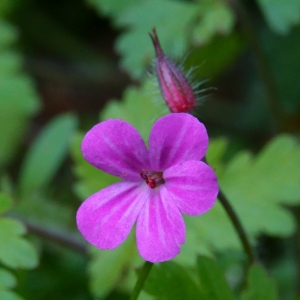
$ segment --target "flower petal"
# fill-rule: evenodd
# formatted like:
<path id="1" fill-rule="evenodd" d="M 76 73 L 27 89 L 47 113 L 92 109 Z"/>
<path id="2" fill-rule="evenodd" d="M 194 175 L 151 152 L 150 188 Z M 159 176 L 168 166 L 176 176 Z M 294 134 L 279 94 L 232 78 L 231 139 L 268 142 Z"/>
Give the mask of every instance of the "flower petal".
<path id="1" fill-rule="evenodd" d="M 111 119 L 95 125 L 92 129 L 88 131 L 83 140 L 81 147 L 84 158 L 92 165 L 110 174 L 129 180 L 140 180 L 140 173 L 142 169 L 148 167 L 148 152 L 145 144 L 142 138 L 136 129 L 128 123 L 122 120 L 114 119 L 116 120 Z"/>
<path id="2" fill-rule="evenodd" d="M 78 229 L 88 242 L 100 249 L 113 249 L 119 245 L 125 240 L 134 224 L 147 198 L 142 194 L 145 189 L 144 183 L 140 184 L 133 182 L 119 182 L 108 187 L 94 194 L 81 204 L 77 212 L 76 218 Z"/>
<path id="3" fill-rule="evenodd" d="M 201 161 L 188 161 L 181 164 L 176 165 L 166 170 L 163 174 L 165 181 L 165 186 L 168 191 L 169 196 L 178 207 L 181 212 L 190 215 L 197 215 L 202 214 L 209 210 L 215 203 L 219 190 L 217 178 L 212 168 Z"/>
<path id="4" fill-rule="evenodd" d="M 203 158 L 207 150 L 208 144 L 208 136 L 204 125 L 191 115 L 184 113 L 173 113 L 165 116 L 156 121 L 150 134 L 149 141 L 149 158 L 152 170 L 157 171 L 161 171 L 174 165 L 189 160 L 199 160 Z"/>
<path id="5" fill-rule="evenodd" d="M 185 226 L 183 218 L 178 209 L 171 199 L 167 199 L 167 191 L 164 186 L 160 186 L 157 190 L 149 190 L 149 198 L 146 202 L 138 218 L 136 232 L 138 249 L 141 256 L 146 260 L 154 263 L 169 260 L 179 254 L 180 250 L 179 245 L 184 243 L 185 237 Z"/>

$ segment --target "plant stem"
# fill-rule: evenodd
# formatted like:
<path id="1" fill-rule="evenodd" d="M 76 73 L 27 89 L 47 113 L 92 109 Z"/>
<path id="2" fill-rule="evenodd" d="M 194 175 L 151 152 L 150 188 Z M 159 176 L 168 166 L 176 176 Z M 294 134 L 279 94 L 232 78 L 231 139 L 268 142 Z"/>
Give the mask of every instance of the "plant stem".
<path id="1" fill-rule="evenodd" d="M 247 255 L 249 260 L 249 264 L 253 264 L 255 261 L 255 257 L 251 246 L 245 231 L 240 220 L 239 219 L 232 206 L 220 188 L 218 195 L 218 198 L 223 206 L 231 221 L 240 239 L 245 252 Z M 208 163 L 205 156 L 202 160 L 207 164 L 209 164 Z"/>
<path id="2" fill-rule="evenodd" d="M 63 232 L 38 225 L 31 222 L 26 221 L 22 220 L 23 224 L 24 224 L 28 231 L 28 232 L 45 239 L 55 243 L 62 246 L 67 247 L 71 249 L 79 252 L 85 254 L 87 253 L 87 247 L 86 243 L 80 241 L 79 239 L 68 232 Z"/>
<path id="3" fill-rule="evenodd" d="M 249 262 L 252 265 L 255 261 L 254 255 L 250 244 L 245 231 L 238 217 L 230 203 L 227 199 L 226 197 L 220 189 L 218 196 L 218 198 L 226 211 L 231 221 L 237 232 L 243 246 L 245 252 L 248 256 Z"/>
<path id="4" fill-rule="evenodd" d="M 134 300 L 138 299 L 138 297 L 143 287 L 145 281 L 153 265 L 154 264 L 148 261 L 145 261 L 145 262 L 141 270 L 140 270 L 138 279 L 131 295 L 131 296 L 130 300 Z"/>

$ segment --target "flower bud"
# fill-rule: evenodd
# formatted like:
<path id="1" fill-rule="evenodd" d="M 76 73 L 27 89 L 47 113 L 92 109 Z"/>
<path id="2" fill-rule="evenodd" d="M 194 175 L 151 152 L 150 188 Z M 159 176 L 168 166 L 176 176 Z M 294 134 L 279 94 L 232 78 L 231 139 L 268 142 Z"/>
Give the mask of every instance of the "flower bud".
<path id="1" fill-rule="evenodd" d="M 160 45 L 157 34 L 155 28 L 149 34 L 151 38 L 155 49 L 156 55 L 156 69 L 161 92 L 171 112 L 175 113 L 182 112 L 187 112 L 194 108 L 196 104 L 196 97 L 192 88 L 188 81 L 181 71 L 164 53 Z"/>

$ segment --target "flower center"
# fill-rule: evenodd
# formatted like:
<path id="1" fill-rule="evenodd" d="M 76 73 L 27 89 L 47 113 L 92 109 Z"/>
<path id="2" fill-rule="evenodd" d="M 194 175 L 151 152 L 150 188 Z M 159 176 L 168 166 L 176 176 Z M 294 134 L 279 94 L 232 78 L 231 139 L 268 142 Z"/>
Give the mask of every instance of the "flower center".
<path id="1" fill-rule="evenodd" d="M 140 173 L 141 178 L 145 181 L 150 188 L 153 189 L 158 186 L 165 183 L 165 181 L 163 177 L 163 172 L 147 171 L 149 170 L 142 169 L 142 170 Z"/>

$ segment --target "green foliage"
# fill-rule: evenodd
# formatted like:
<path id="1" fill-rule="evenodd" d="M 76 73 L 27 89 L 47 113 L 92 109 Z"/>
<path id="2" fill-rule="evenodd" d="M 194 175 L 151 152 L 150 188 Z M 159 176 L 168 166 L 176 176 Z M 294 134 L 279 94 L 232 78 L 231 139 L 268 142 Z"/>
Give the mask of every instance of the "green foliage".
<path id="1" fill-rule="evenodd" d="M 24 298 L 22 298 L 13 292 L 5 290 L 0 290 L 0 298 L 3 300 L 21 300 Z"/>
<path id="2" fill-rule="evenodd" d="M 235 300 L 234 296 L 226 280 L 224 273 L 215 261 L 209 258 L 202 256 L 200 256 L 197 261 L 197 269 L 200 280 L 201 287 L 204 295 L 204 299 L 211 300 Z"/>
<path id="3" fill-rule="evenodd" d="M 225 152 L 228 147 L 228 141 L 225 137 L 221 137 L 219 138 L 211 139 L 209 144 L 209 148 L 207 154 L 206 153 L 206 158 L 213 167 L 216 174 L 219 179 L 220 174 L 221 175 L 225 168 L 223 161 L 223 157 Z"/>
<path id="4" fill-rule="evenodd" d="M 15 276 L 10 272 L 3 268 L 0 268 L 0 299 L 3 300 L 20 300 L 24 299 L 18 296 L 18 295 L 11 291 L 9 290 L 15 287 L 17 282 Z"/>
<path id="5" fill-rule="evenodd" d="M 283 1 L 279 0 L 257 0 L 260 6 L 271 29 L 278 33 L 285 34 L 290 30 L 293 25 L 299 24 L 300 20 L 300 2 L 297 0 L 287 0 Z"/>
<path id="6" fill-rule="evenodd" d="M 38 262 L 38 257 L 35 249 L 30 242 L 27 241 L 24 237 L 26 230 L 22 223 L 18 221 L 9 218 L 5 218 L 0 216 L 0 262 L 1 264 L 14 269 L 21 268 L 25 268 L 30 269 L 36 267 Z M 7 300 L 21 300 L 22 298 L 17 295 L 10 290 L 15 287 L 17 283 L 15 276 L 9 271 L 3 268 L 0 268 L 0 299 Z M 7 199 L 7 197 L 1 194 L 0 201 L 0 207 L 3 199 Z"/>
<path id="7" fill-rule="evenodd" d="M 197 260 L 196 270 L 189 270 L 177 263 L 171 261 L 154 265 L 145 283 L 144 290 L 151 295 L 155 296 L 155 299 L 163 300 L 164 299 L 188 299 L 217 300 L 234 300 L 235 298 L 226 280 L 224 272 L 217 263 L 216 261 L 204 256 L 199 256 Z"/>
<path id="8" fill-rule="evenodd" d="M 236 32 L 234 32 L 229 35 L 225 37 L 221 36 L 217 36 L 212 39 L 209 43 L 198 45 L 195 50 L 192 51 L 186 60 L 186 66 L 193 68 L 195 63 L 196 62 L 200 62 L 201 66 L 193 71 L 193 76 L 198 76 L 195 78 L 216 78 L 220 75 L 229 67 L 233 64 L 239 54 L 244 50 L 245 46 L 244 40 L 240 34 Z"/>
<path id="9" fill-rule="evenodd" d="M 151 295 L 160 300 L 167 299 L 188 299 L 217 300 L 232 300 L 236 299 L 225 277 L 224 272 L 216 261 L 204 256 L 198 256 L 196 270 L 189 270 L 174 262 L 166 262 L 154 265 L 144 286 L 144 290 Z M 242 292 L 240 300 L 276 300 L 278 299 L 276 286 L 273 279 L 268 277 L 263 267 L 258 265 L 252 265 L 247 276 L 247 288 Z"/>
<path id="10" fill-rule="evenodd" d="M 71 136 L 75 129 L 77 124 L 76 118 L 72 115 L 64 115 L 57 117 L 44 128 L 40 133 L 33 144 L 31 146 L 25 157 L 20 177 L 20 191 L 23 196 L 44 187 L 49 183 L 60 166 L 62 161 L 67 154 Z"/>
<path id="11" fill-rule="evenodd" d="M 8 212 L 13 207 L 13 201 L 9 195 L 1 191 L 0 192 L 0 265 L 4 265 L 12 269 L 25 268 L 30 269 L 36 267 L 38 261 L 38 257 L 35 249 L 31 243 L 27 241 L 24 237 L 26 230 L 21 222 L 8 218 L 2 217 L 1 215 Z M 22 300 L 22 298 L 12 291 L 10 290 L 15 287 L 17 283 L 15 276 L 9 271 L 1 267 L 0 268 L 0 300 Z"/>
<path id="12" fill-rule="evenodd" d="M 174 262 L 170 261 L 171 262 L 165 262 L 161 264 L 155 264 L 152 269 L 147 279 L 144 287 L 145 291 L 151 295 L 155 296 L 155 299 L 162 300 L 172 299 L 177 300 L 185 299 L 187 300 L 198 299 L 202 299 L 203 296 L 199 287 L 191 275 L 185 268 Z"/>
<path id="13" fill-rule="evenodd" d="M 13 26 L 7 23 L 0 19 L 0 50 L 2 51 L 5 49 L 9 48 L 16 40 L 18 36 L 17 31 Z"/>
<path id="14" fill-rule="evenodd" d="M 106 15 L 113 16 L 115 17 L 119 15 L 129 6 L 140 0 L 129 0 L 125 2 L 126 1 L 112 0 L 88 0 L 89 3 L 93 5 L 98 9 L 100 13 L 102 13 Z"/>
<path id="15" fill-rule="evenodd" d="M 24 233 L 25 234 L 26 230 L 22 223 L 12 219 L 8 218 L 0 218 L 0 261 L 5 265 L 11 268 L 34 268 L 37 264 L 38 260 L 36 251 L 30 243 L 23 238 Z"/>
<path id="16" fill-rule="evenodd" d="M 75 229 L 74 215 L 78 205 L 69 186 L 73 179 L 67 169 L 60 169 L 70 142 L 75 172 L 78 178 L 73 186 L 76 194 L 82 199 L 119 180 L 91 166 L 83 159 L 80 148 L 83 133 L 74 134 L 78 119 L 71 115 L 59 116 L 42 128 L 33 143 L 27 146 L 28 124 L 39 108 L 33 82 L 22 71 L 23 58 L 17 47 L 25 51 L 34 62 L 29 68 L 36 78 L 42 94 L 48 100 L 42 115 L 55 111 L 48 97 L 49 81 L 62 91 L 76 91 L 73 82 L 80 83 L 79 88 L 91 88 L 90 79 L 81 81 L 79 74 L 91 74 L 100 65 L 94 62 L 107 51 L 110 55 L 111 29 L 105 20 L 97 20 L 90 11 L 77 14 L 84 2 L 58 5 L 54 2 L 33 0 L 26 6 L 18 6 L 25 1 L 2 0 L 0 4 L 0 17 L 8 16 L 15 5 L 18 12 L 10 18 L 22 28 L 22 39 L 18 41 L 18 28 L 0 21 L 0 169 L 9 166 L 0 176 L 0 214 L 9 214 L 0 218 L 0 300 L 22 299 L 13 292 L 19 277 L 18 292 L 28 298 L 85 299 L 90 296 L 76 292 L 81 283 L 87 289 L 83 270 L 87 258 L 68 249 L 64 254 L 61 247 L 34 237 L 34 241 L 40 248 L 42 255 L 41 268 L 26 273 L 2 268 L 34 268 L 37 263 L 37 255 L 32 245 L 25 237 L 25 228 L 22 223 L 10 218 L 17 216 L 40 226 L 47 233 L 54 234 L 52 240 L 64 238 L 64 230 Z M 154 56 L 154 50 L 147 33 L 156 26 L 164 51 L 174 57 L 182 57 L 191 45 L 195 46 L 185 64 L 189 66 L 205 62 L 193 75 L 215 78 L 229 68 L 239 77 L 232 87 L 237 96 L 219 87 L 218 97 L 230 98 L 230 104 L 211 101 L 206 107 L 210 110 L 210 104 L 221 114 L 232 120 L 224 128 L 218 125 L 218 117 L 210 119 L 208 131 L 225 132 L 229 136 L 241 134 L 235 142 L 247 141 L 249 146 L 248 132 L 253 133 L 253 125 L 264 119 L 264 97 L 256 78 L 249 70 L 248 55 L 242 57 L 237 66 L 233 64 L 248 42 L 235 18 L 230 1 L 218 0 L 85 0 L 102 14 L 111 18 L 111 24 L 117 28 L 118 34 L 114 41 L 122 64 L 136 79 L 142 75 Z M 248 151 L 239 152 L 227 162 L 227 154 L 232 152 L 234 142 L 226 138 L 211 139 L 207 159 L 216 171 L 221 187 L 234 207 L 253 243 L 262 234 L 286 238 L 296 231 L 296 221 L 287 206 L 300 204 L 299 170 L 300 158 L 300 144 L 291 136 L 281 134 L 268 143 L 255 155 Z M 227 249 L 236 260 L 240 253 L 240 240 L 218 200 L 213 209 L 202 216 L 192 217 L 184 216 L 187 229 L 186 242 L 176 260 L 154 265 L 144 289 L 152 296 L 141 295 L 140 299 L 198 299 L 207 300 L 236 298 L 226 280 L 224 271 L 215 260 L 198 255 L 203 254 L 212 257 L 217 253 L 222 257 Z M 133 229 L 127 240 L 113 251 L 101 251 L 91 247 L 88 269 L 90 290 L 96 298 L 127 299 L 136 278 L 135 267 L 141 265 L 141 259 L 137 251 Z M 265 49 L 283 106 L 283 111 L 294 112 L 299 105 L 298 70 L 299 27 L 281 39 L 268 33 L 263 36 Z M 100 116 L 100 121 L 112 118 L 121 118 L 135 125 L 146 142 L 153 122 L 168 111 L 159 95 L 160 106 L 153 103 L 154 94 L 150 83 L 146 82 L 140 87 L 131 87 L 126 90 L 121 101 L 110 101 Z M 257 0 L 271 28 L 278 33 L 287 33 L 299 20 L 299 0 Z M 255 266 L 250 269 L 247 285 L 241 296 L 241 300 L 278 299 L 276 287 L 261 266 Z M 115 87 L 110 75 L 119 61 L 112 57 L 113 63 L 105 59 L 104 68 L 99 69 L 101 76 L 91 81 Z M 280 283 L 296 278 L 296 265 L 286 269 L 279 265 L 277 272 L 281 273 Z M 244 106 L 242 113 L 235 118 L 230 109 Z M 93 65 L 84 64 L 76 65 L 86 55 Z M 25 154 L 12 161 L 20 145 Z M 233 123 L 243 126 L 236 132 L 228 130 Z M 106 25 L 98 31 L 90 29 L 98 22 Z M 258 96 L 254 100 L 248 91 L 253 87 Z M 267 139 L 271 134 L 260 133 L 260 141 Z M 243 92 L 254 102 L 244 103 Z M 294 282 L 289 284 L 289 296 L 293 295 Z M 263 33 L 261 24 L 257 22 L 257 32 Z M 85 43 L 97 48 L 96 55 Z M 288 121 L 298 131 L 299 124 Z M 62 77 L 71 70 L 71 78 Z M 90 107 L 82 107 L 85 113 L 90 111 Z M 105 45 L 99 52 L 98 44 Z M 230 76 L 226 84 L 234 81 Z M 14 202 L 9 194 L 17 198 Z M 49 11 L 44 10 L 47 4 Z"/>
<path id="17" fill-rule="evenodd" d="M 210 41 L 213 36 L 217 33 L 220 33 L 226 35 L 232 32 L 234 24 L 234 17 L 233 13 L 225 1 L 215 0 L 204 0 L 198 1 L 199 3 L 197 7 L 199 14 L 200 19 L 198 23 L 193 30 L 193 38 L 196 44 L 205 44 Z"/>
<path id="18" fill-rule="evenodd" d="M 112 118 L 119 118 L 124 120 L 128 122 L 138 129 L 143 138 L 147 142 L 150 131 L 154 122 L 160 117 L 168 112 L 164 103 L 161 97 L 158 93 L 158 87 L 154 86 L 154 83 L 149 80 L 143 83 L 140 87 L 129 87 L 124 93 L 121 102 L 116 100 L 110 101 L 101 114 L 100 117 L 101 120 L 106 120 Z M 156 95 L 157 101 L 153 101 L 155 97 Z"/>
<path id="19" fill-rule="evenodd" d="M 243 293 L 241 299 L 244 300 L 266 300 L 264 299 L 273 300 L 277 300 L 278 298 L 277 291 L 274 280 L 268 277 L 263 267 L 259 265 L 255 265 L 250 268 L 247 280 L 247 288 Z"/>
<path id="20" fill-rule="evenodd" d="M 1 0 L 0 5 L 0 18 L 3 17 L 4 17 L 10 13 L 15 7 L 18 2 L 18 0 L 16 1 L 5 0 Z"/>
<path id="21" fill-rule="evenodd" d="M 267 54 L 268 61 L 273 75 L 276 82 L 276 89 L 278 97 L 280 98 L 283 110 L 289 113 L 293 110 L 300 108 L 299 100 L 300 86 L 298 83 L 297 75 L 300 68 L 300 59 L 299 55 L 295 55 L 295 53 L 300 53 L 300 25 L 291 31 L 289 35 L 285 36 L 279 36 L 273 33 L 271 34 L 267 32 L 262 32 L 261 39 L 264 50 Z"/>
<path id="22" fill-rule="evenodd" d="M 187 51 L 189 39 L 192 35 L 192 40 L 197 44 L 203 43 L 209 41 L 216 33 L 227 34 L 233 30 L 234 20 L 233 15 L 231 11 L 224 1 L 216 0 L 209 0 L 191 3 L 182 1 L 160 0 L 133 0 L 128 3 L 103 0 L 90 0 L 97 8 L 100 13 L 108 14 L 113 17 L 113 21 L 117 27 L 124 27 L 130 29 L 121 35 L 115 44 L 122 57 L 122 65 L 135 77 L 140 77 L 144 72 L 145 64 L 149 64 L 150 58 L 154 56 L 154 51 L 149 38 L 146 33 L 150 31 L 153 27 L 156 27 L 163 47 L 167 53 L 177 58 Z M 192 32 L 190 30 L 192 23 L 194 26 Z"/>
<path id="23" fill-rule="evenodd" d="M 12 208 L 13 202 L 11 198 L 12 197 L 10 197 L 6 194 L 5 193 L 0 191 L 0 214 L 6 213 L 8 210 Z"/>
<path id="24" fill-rule="evenodd" d="M 154 56 L 154 51 L 150 39 L 145 33 L 149 32 L 153 27 L 157 28 L 163 47 L 170 55 L 177 57 L 186 51 L 188 46 L 186 34 L 188 27 L 197 15 L 196 6 L 190 3 L 175 1 L 148 0 L 146 1 L 141 1 L 127 8 L 117 20 L 118 24 L 131 28 L 131 30 L 122 35 L 118 40 L 116 44 L 117 50 L 122 54 L 123 60 L 123 66 L 135 77 L 140 77 L 144 72 L 144 65 L 150 62 L 150 58 Z M 171 32 L 176 32 L 176 35 L 170 35 Z M 166 18 L 171 14 L 173 18 Z"/>
<path id="25" fill-rule="evenodd" d="M 213 161 L 208 160 L 216 169 L 219 174 L 219 183 L 238 215 L 246 230 L 250 237 L 254 238 L 263 233 L 275 236 L 280 236 L 285 237 L 291 235 L 295 229 L 295 222 L 293 216 L 283 205 L 294 205 L 300 202 L 300 188 L 298 180 L 300 171 L 298 167 L 300 162 L 300 147 L 296 140 L 292 137 L 287 135 L 282 135 L 273 140 L 255 157 L 247 151 L 238 154 L 225 166 L 221 161 L 217 162 L 216 155 Z M 240 247 L 236 234 L 222 206 L 217 202 L 213 208 L 207 213 L 199 217 L 186 217 L 188 227 L 187 240 L 178 259 L 187 260 L 189 255 L 184 255 L 186 246 L 188 248 L 192 247 L 196 251 L 200 251 L 195 248 L 197 243 L 206 245 L 211 249 L 217 249 L 220 251 L 227 249 L 234 249 Z M 208 156 L 210 159 L 210 152 L 215 153 L 217 150 L 212 147 L 222 147 L 225 151 L 223 143 L 211 143 Z M 198 231 L 198 241 L 190 240 L 189 235 L 194 236 L 193 230 Z"/>
<path id="26" fill-rule="evenodd" d="M 0 168 L 4 165 L 8 163 L 15 153 L 28 124 L 29 118 L 35 114 L 39 108 L 39 104 L 30 78 L 20 72 L 21 66 L 21 59 L 18 53 L 13 51 L 13 43 L 15 43 L 17 38 L 17 32 L 16 28 L 6 23 L 0 19 L 0 96 L 0 140 L 2 141 L 0 144 Z"/>
<path id="27" fill-rule="evenodd" d="M 134 233 L 132 232 L 125 242 L 113 251 L 108 250 L 106 251 L 101 251 L 93 247 L 91 250 L 92 258 L 89 264 L 88 269 L 89 274 L 91 278 L 90 284 L 90 288 L 93 294 L 97 297 L 103 298 L 108 295 L 120 280 L 126 281 L 123 273 L 129 266 L 136 265 L 136 261 L 140 264 L 142 263 L 142 259 L 137 259 L 137 251 L 135 242 Z"/>
<path id="28" fill-rule="evenodd" d="M 0 290 L 4 288 L 11 288 L 15 287 L 16 283 L 16 279 L 12 273 L 8 271 L 3 268 L 0 268 Z"/>

